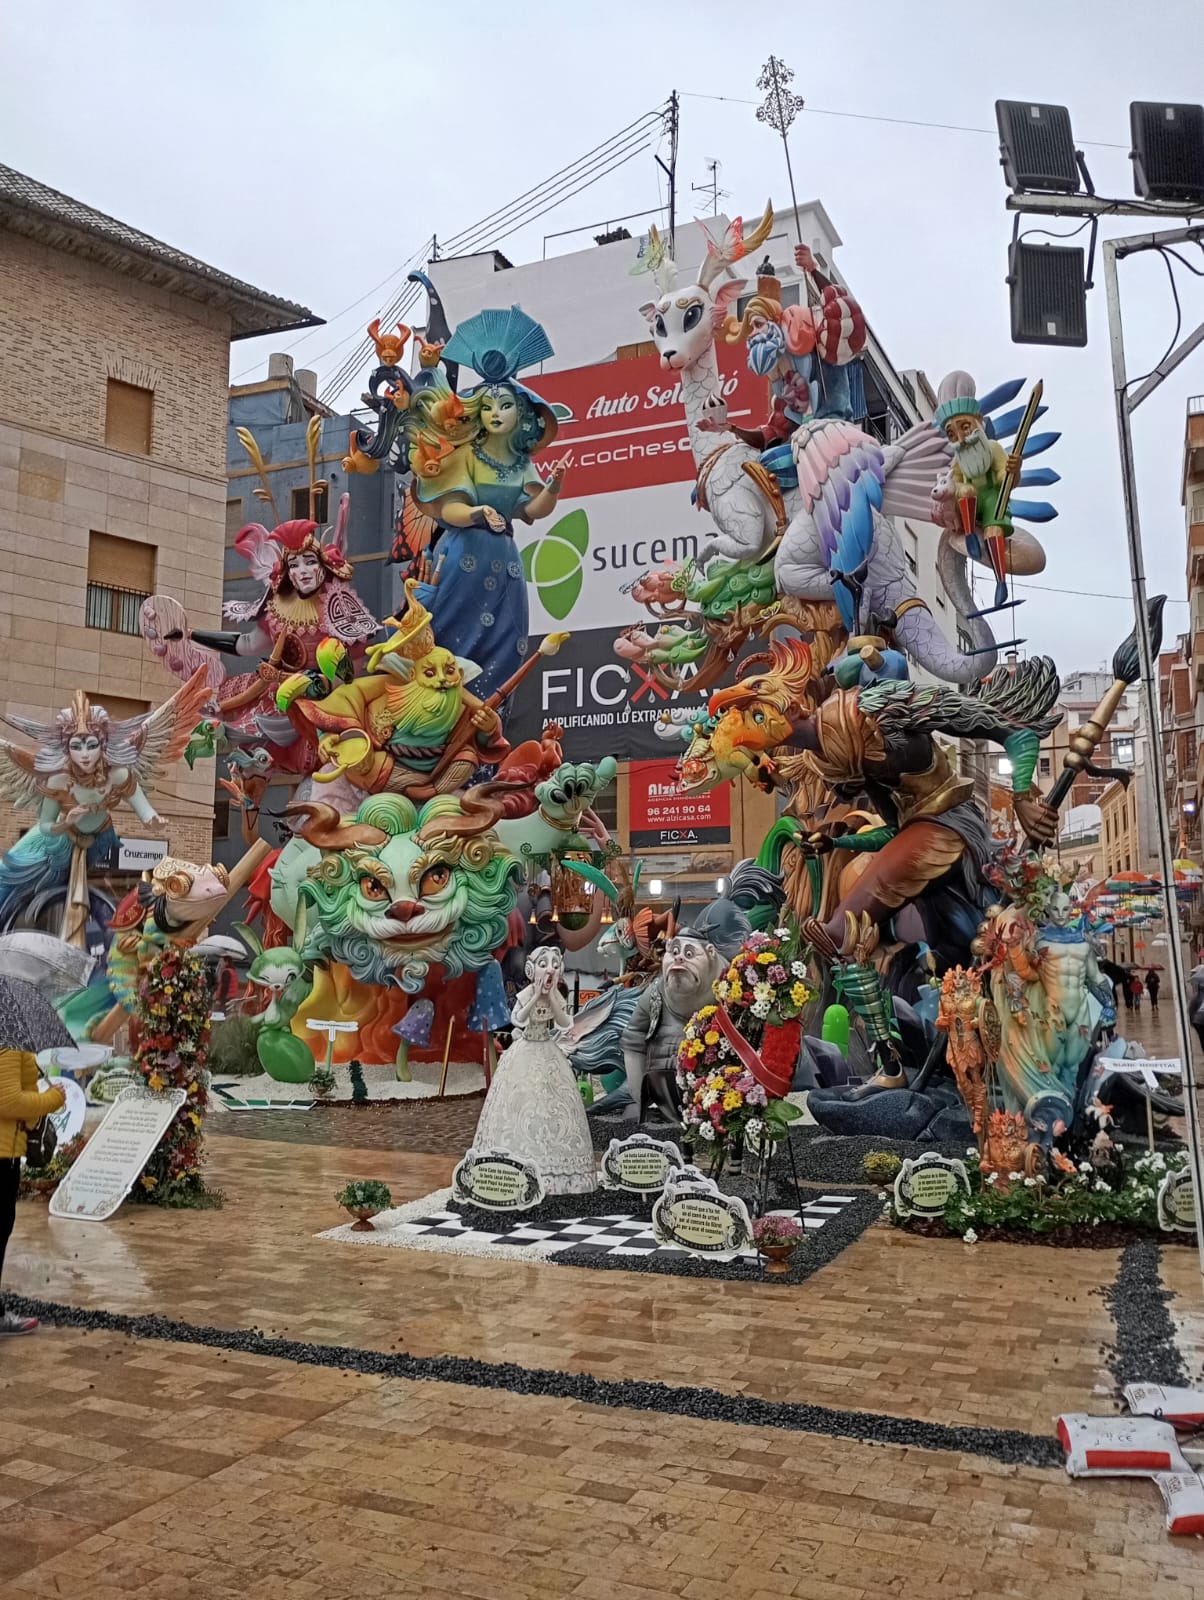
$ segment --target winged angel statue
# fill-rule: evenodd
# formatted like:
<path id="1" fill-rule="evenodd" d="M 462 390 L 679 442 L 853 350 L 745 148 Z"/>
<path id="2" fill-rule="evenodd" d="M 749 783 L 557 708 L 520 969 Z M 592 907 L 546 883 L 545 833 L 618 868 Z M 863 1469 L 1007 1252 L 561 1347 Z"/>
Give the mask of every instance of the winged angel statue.
<path id="1" fill-rule="evenodd" d="M 181 756 L 207 698 L 206 674 L 201 668 L 162 706 L 141 716 L 116 722 L 82 690 L 48 723 L 9 715 L 1 719 L 36 742 L 33 750 L 0 738 L 0 782 L 17 809 L 37 809 L 38 819 L 0 859 L 0 931 L 9 931 L 20 922 L 35 923 L 62 901 L 60 939 L 87 949 L 90 918 L 102 928 L 112 907 L 103 896 L 89 893 L 88 867 L 97 868 L 115 841 L 111 811 L 124 800 L 146 826 L 163 822 L 145 793 L 157 776 Z"/>

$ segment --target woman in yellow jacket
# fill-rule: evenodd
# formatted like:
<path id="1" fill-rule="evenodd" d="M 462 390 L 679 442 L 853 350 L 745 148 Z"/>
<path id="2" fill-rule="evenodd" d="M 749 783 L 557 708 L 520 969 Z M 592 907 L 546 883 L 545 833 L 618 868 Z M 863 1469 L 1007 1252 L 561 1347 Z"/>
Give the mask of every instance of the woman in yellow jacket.
<path id="1" fill-rule="evenodd" d="M 26 1127 L 34 1125 L 40 1118 L 61 1108 L 65 1102 L 64 1090 L 56 1086 L 38 1093 L 39 1070 L 34 1055 L 18 1049 L 0 1049 L 0 1274 L 3 1268 L 5 1249 L 14 1227 L 21 1163 L 26 1147 Z M 38 1324 L 35 1318 L 25 1318 L 5 1309 L 0 1298 L 0 1337 L 34 1332 Z"/>

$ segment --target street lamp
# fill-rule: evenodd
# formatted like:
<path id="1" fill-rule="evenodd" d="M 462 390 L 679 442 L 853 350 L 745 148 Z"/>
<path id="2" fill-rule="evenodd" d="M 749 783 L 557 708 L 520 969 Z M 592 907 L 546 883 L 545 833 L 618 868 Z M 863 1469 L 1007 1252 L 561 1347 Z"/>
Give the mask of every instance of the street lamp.
<path id="1" fill-rule="evenodd" d="M 1112 378 L 1140 675 L 1149 728 L 1159 727 L 1158 682 L 1147 599 L 1131 425 L 1132 414 L 1204 340 L 1204 322 L 1176 344 L 1149 375 L 1131 386 L 1127 371 L 1118 271 L 1119 263 L 1132 255 L 1158 250 L 1171 267 L 1170 246 L 1204 239 L 1204 108 L 1139 102 L 1130 107 L 1137 200 L 1114 200 L 1095 195 L 1079 151 L 1074 154 L 1088 192 L 1051 191 L 1051 185 L 1025 187 L 1021 180 L 1028 175 L 1022 141 L 1009 169 L 1006 150 L 1004 164 L 1017 178 L 1006 206 L 1017 215 L 1012 245 L 1019 243 L 1020 213 L 1087 219 L 1093 226 L 1084 292 L 1090 285 L 1090 260 L 1094 252 L 1094 224 L 1102 214 L 1194 221 L 1191 225 L 1106 240 L 1102 252 L 1112 360 Z M 1197 1218 L 1197 1245 L 1204 1274 L 1204 1160 L 1174 870 L 1174 845 L 1171 837 L 1164 767 L 1157 760 L 1149 762 L 1155 807 L 1169 969 L 1182 1077 L 1187 1143 Z M 1067 121 L 1047 116 L 1042 119 L 1053 137 L 1070 130 Z M 1001 142 L 1015 137 L 1014 119 L 1000 116 Z M 1019 269 L 1023 274 L 1028 263 L 1020 257 Z"/>

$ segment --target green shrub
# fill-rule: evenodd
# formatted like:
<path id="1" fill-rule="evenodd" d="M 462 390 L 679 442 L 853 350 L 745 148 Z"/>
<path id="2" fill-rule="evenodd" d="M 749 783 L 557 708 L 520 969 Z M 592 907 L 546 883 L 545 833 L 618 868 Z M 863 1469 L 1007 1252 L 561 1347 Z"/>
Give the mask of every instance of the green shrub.
<path id="1" fill-rule="evenodd" d="M 207 1064 L 214 1077 L 259 1075 L 263 1071 L 257 1053 L 258 1018 L 234 1015 L 213 1026 L 207 1053 Z"/>
<path id="2" fill-rule="evenodd" d="M 892 1183 L 901 1169 L 902 1163 L 900 1158 L 891 1152 L 872 1151 L 867 1153 L 863 1159 L 863 1173 L 867 1181 L 878 1184 Z"/>
<path id="3" fill-rule="evenodd" d="M 368 1101 L 368 1092 L 361 1065 L 358 1060 L 352 1060 L 349 1065 L 349 1072 L 352 1094 L 352 1102 L 361 1103 Z"/>
<path id="4" fill-rule="evenodd" d="M 390 1209 L 392 1205 L 391 1192 L 386 1184 L 379 1180 L 354 1180 L 346 1185 L 335 1197 L 337 1203 L 350 1210 L 365 1209 L 379 1212 Z"/>

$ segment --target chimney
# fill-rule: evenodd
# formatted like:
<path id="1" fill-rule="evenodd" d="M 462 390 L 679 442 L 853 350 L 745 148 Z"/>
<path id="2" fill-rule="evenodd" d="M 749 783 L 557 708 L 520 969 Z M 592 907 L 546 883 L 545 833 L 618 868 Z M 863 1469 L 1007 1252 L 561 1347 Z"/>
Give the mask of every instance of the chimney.
<path id="1" fill-rule="evenodd" d="M 318 380 L 316 371 L 309 369 L 296 369 L 293 375 L 303 395 L 309 399 L 316 399 Z"/>
<path id="2" fill-rule="evenodd" d="M 293 369 L 293 359 L 289 354 L 276 352 L 269 355 L 268 364 L 268 379 L 292 379 L 294 374 Z"/>

